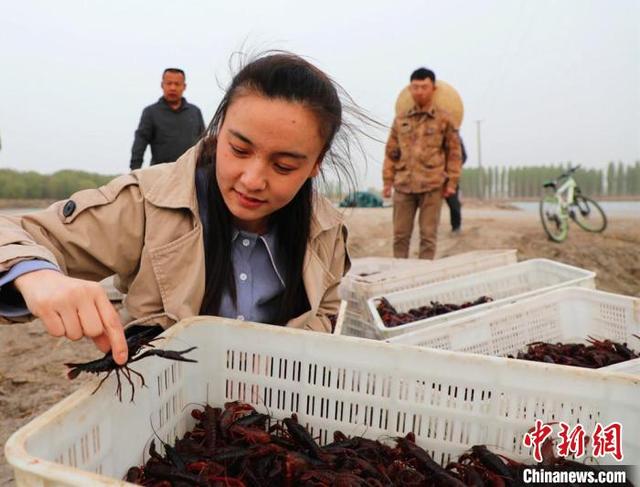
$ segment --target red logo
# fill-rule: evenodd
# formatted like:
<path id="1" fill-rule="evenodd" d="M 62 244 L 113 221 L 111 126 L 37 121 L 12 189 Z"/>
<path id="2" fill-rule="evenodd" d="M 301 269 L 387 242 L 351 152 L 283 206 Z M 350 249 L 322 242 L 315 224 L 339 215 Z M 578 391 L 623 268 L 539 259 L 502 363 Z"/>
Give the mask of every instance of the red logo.
<path id="1" fill-rule="evenodd" d="M 523 441 L 524 446 L 529 447 L 534 446 L 533 457 L 538 462 L 542 462 L 543 459 L 541 449 L 543 443 L 553 431 L 552 427 L 543 423 L 540 419 L 535 420 L 535 427 L 533 428 L 524 436 Z"/>
<path id="2" fill-rule="evenodd" d="M 586 443 L 585 435 L 585 431 L 582 425 L 580 423 L 571 430 L 569 424 L 560 421 L 561 430 L 558 435 L 561 441 L 557 446 L 557 452 L 559 457 L 566 457 L 571 454 L 575 454 L 575 458 L 579 458 L 584 455 Z"/>
<path id="3" fill-rule="evenodd" d="M 601 423 L 596 424 L 592 437 L 592 457 L 603 457 L 609 453 L 618 461 L 622 461 L 623 457 L 622 446 L 622 425 L 618 422 L 614 422 L 605 427 Z M 557 457 L 564 457 L 573 456 L 578 459 L 585 454 L 587 444 L 589 440 L 582 425 L 578 424 L 572 429 L 567 423 L 559 422 L 560 430 L 557 436 L 560 440 L 556 447 Z M 553 432 L 553 427 L 536 419 L 535 424 L 523 437 L 523 446 L 528 447 L 533 447 L 533 458 L 538 462 L 542 462 L 544 458 L 552 456 L 551 450 L 553 441 L 549 438 Z"/>
<path id="4" fill-rule="evenodd" d="M 623 458 L 621 443 L 622 429 L 622 424 L 615 422 L 604 428 L 600 423 L 597 423 L 593 436 L 593 457 L 601 457 L 606 455 L 604 454 L 611 454 L 617 461 L 621 461 Z"/>

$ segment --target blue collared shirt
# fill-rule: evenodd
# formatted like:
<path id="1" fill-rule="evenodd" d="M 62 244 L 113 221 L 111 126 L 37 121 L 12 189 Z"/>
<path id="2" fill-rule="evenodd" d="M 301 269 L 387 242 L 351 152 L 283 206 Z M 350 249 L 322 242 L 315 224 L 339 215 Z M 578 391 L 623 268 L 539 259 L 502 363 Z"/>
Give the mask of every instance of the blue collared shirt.
<path id="1" fill-rule="evenodd" d="M 235 230 L 233 234 L 232 254 L 237 300 L 235 306 L 227 290 L 223 292 L 219 314 L 225 317 L 264 323 L 274 323 L 277 315 L 279 302 L 285 288 L 284 280 L 279 270 L 277 255 L 276 237 L 273 231 L 263 235 L 259 235 L 243 231 Z"/>
<path id="2" fill-rule="evenodd" d="M 34 271 L 48 269 L 59 270 L 58 266 L 47 261 L 41 260 L 29 260 L 17 263 L 10 269 L 0 275 L 0 314 L 7 317 L 17 317 L 27 315 L 29 312 L 20 293 L 14 288 L 9 288 L 8 284 L 12 283 L 15 279 L 24 274 Z"/>

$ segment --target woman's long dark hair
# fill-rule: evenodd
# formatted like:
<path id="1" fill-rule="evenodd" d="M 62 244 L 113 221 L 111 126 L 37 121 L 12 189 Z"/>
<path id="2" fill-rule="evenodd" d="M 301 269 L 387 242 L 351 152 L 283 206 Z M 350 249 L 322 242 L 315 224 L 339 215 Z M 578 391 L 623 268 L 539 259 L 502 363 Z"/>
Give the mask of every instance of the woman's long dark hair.
<path id="1" fill-rule="evenodd" d="M 353 169 L 350 162 L 349 137 L 344 135 L 343 106 L 338 93 L 339 87 L 323 72 L 305 60 L 291 53 L 277 52 L 263 55 L 245 65 L 233 78 L 204 135 L 202 146 L 197 163 L 198 171 L 205 172 L 207 184 L 208 220 L 206 226 L 205 242 L 206 287 L 200 314 L 218 314 L 224 290 L 228 290 L 233 300 L 237 300 L 232 259 L 232 216 L 222 197 L 215 175 L 217 137 L 229 107 L 235 97 L 247 93 L 255 93 L 270 98 L 300 103 L 312 110 L 317 118 L 324 141 L 321 169 L 329 162 L 337 173 L 345 178 L 350 188 L 354 186 Z M 285 288 L 279 307 L 276 324 L 282 324 L 309 309 L 309 305 L 302 281 L 303 261 L 310 236 L 314 191 L 313 179 L 309 178 L 291 201 L 270 216 L 270 227 L 276 232 L 278 245 L 279 262 L 285 264 L 283 277 Z"/>

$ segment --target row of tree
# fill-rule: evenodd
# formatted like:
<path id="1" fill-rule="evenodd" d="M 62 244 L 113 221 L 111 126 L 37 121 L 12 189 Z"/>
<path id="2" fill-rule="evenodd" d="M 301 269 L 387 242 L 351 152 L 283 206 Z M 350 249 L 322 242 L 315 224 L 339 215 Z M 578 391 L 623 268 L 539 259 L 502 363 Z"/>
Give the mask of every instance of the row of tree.
<path id="1" fill-rule="evenodd" d="M 111 180 L 114 176 L 71 170 L 63 170 L 49 175 L 45 175 L 32 171 L 24 172 L 8 169 L 0 169 L 0 198 L 19 199 L 48 199 L 57 200 L 66 198 L 73 193 L 81 189 L 96 188 L 105 184 Z"/>
<path id="2" fill-rule="evenodd" d="M 544 166 L 469 168 L 464 168 L 460 184 L 462 192 L 467 196 L 486 199 L 501 198 L 540 197 L 544 182 L 556 178 L 573 165 L 567 164 Z M 576 171 L 573 175 L 583 193 L 595 196 L 623 196 L 640 195 L 640 160 L 633 165 L 617 164 L 611 162 L 606 170 L 582 168 Z"/>
<path id="3" fill-rule="evenodd" d="M 460 184 L 462 192 L 467 196 L 481 198 L 504 198 L 537 197 L 541 195 L 543 182 L 558 177 L 572 164 L 561 164 L 548 166 L 464 168 Z M 0 169 L 0 198 L 21 199 L 64 199 L 78 190 L 98 187 L 110 181 L 114 176 L 71 170 L 63 170 L 50 175 L 45 175 L 35 172 L 21 172 L 9 169 Z M 632 165 L 610 163 L 607 170 L 589 169 L 579 169 L 574 176 L 583 192 L 595 196 L 617 196 L 640 195 L 640 160 Z M 335 199 L 344 197 L 345 188 L 335 181 L 321 181 L 320 190 L 326 195 Z"/>

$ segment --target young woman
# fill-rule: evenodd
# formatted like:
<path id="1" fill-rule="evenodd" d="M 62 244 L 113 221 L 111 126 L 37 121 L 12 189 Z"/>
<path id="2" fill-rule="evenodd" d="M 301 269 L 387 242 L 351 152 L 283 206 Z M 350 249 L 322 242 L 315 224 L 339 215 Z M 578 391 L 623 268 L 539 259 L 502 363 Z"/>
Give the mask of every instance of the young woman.
<path id="1" fill-rule="evenodd" d="M 32 213 L 18 219 L 0 217 L 0 319 L 7 322 L 28 318 L 28 311 L 42 320 L 49 334 L 77 340 L 84 336 L 91 337 L 102 351 L 112 350 L 117 363 L 125 363 L 127 354 L 122 324 L 135 321 L 159 322 L 165 327 L 192 315 L 208 314 L 327 332 L 331 331 L 330 316 L 338 312 L 337 285 L 349 266 L 346 244 L 347 233 L 340 214 L 314 190 L 314 180 L 329 165 L 351 177 L 351 164 L 338 154 L 343 131 L 343 107 L 335 85 L 325 73 L 293 54 L 278 53 L 263 56 L 246 65 L 234 78 L 202 139 L 174 163 L 159 165 L 116 178 L 102 188 L 81 191 L 43 211 Z M 96 281 L 116 273 L 121 290 L 127 293 L 124 318 L 119 316 Z"/>

